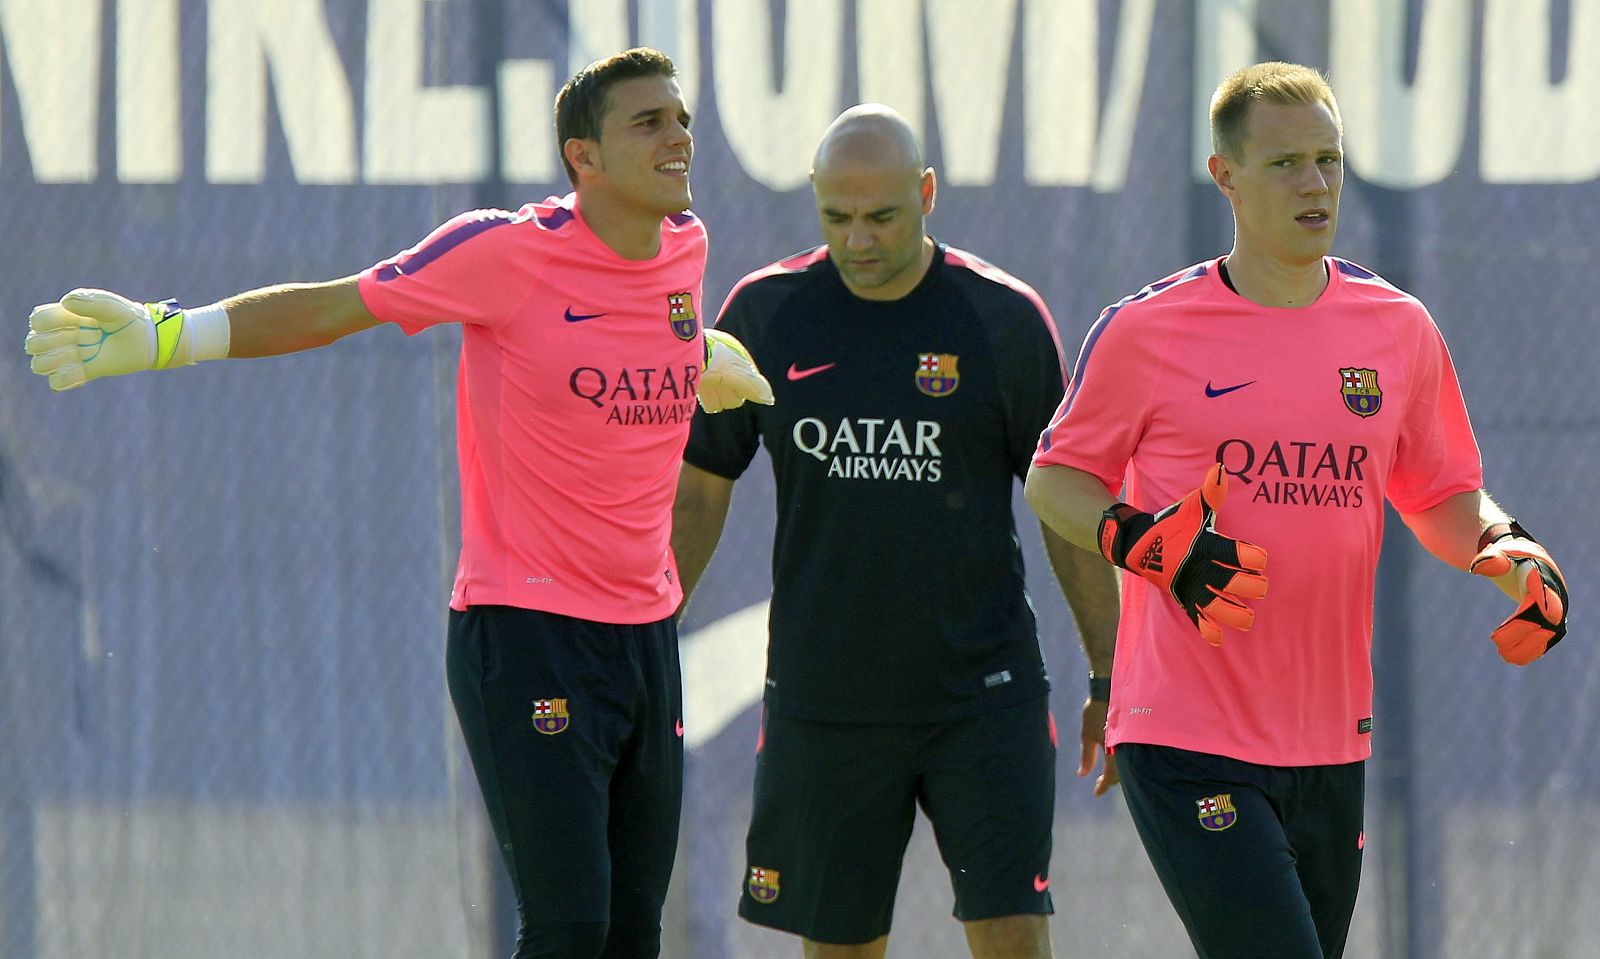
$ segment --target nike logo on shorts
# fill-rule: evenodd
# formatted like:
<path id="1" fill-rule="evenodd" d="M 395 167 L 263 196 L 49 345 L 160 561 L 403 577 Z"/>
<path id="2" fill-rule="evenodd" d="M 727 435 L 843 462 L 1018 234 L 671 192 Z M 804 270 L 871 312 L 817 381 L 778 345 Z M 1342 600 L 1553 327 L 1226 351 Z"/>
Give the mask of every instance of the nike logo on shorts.
<path id="1" fill-rule="evenodd" d="M 1036 874 L 1033 880 L 1033 887 L 1036 892 L 1043 893 L 1048 889 L 1050 882 L 1048 878 Z"/>
<path id="2" fill-rule="evenodd" d="M 565 311 L 564 317 L 567 322 L 572 323 L 576 323 L 606 316 L 606 313 L 583 314 L 574 313 L 570 306 Z"/>
<path id="3" fill-rule="evenodd" d="M 792 382 L 798 381 L 833 368 L 838 364 L 829 363 L 801 370 L 796 364 L 792 364 L 787 372 L 787 379 Z"/>
<path id="4" fill-rule="evenodd" d="M 1233 386 L 1218 389 L 1213 387 L 1208 380 L 1205 390 L 1205 395 L 1210 398 L 1218 397 L 1244 388 L 1252 384 L 1257 381 L 1250 381 Z"/>

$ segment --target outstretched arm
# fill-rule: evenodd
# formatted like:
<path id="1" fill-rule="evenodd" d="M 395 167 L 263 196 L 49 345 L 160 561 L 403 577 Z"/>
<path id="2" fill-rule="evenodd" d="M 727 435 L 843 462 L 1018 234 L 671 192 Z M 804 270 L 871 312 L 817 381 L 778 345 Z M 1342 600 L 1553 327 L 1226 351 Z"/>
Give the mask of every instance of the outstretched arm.
<path id="1" fill-rule="evenodd" d="M 677 563 L 684 598 L 679 615 L 687 608 L 690 597 L 709 563 L 720 537 L 730 505 L 734 481 L 695 467 L 685 462 L 680 466 L 680 477 L 673 511 L 671 544 Z"/>
<path id="2" fill-rule="evenodd" d="M 371 328 L 380 322 L 367 308 L 357 289 L 357 277 L 351 276 L 323 283 L 279 285 L 240 294 L 221 301 L 231 324 L 231 344 L 228 356 L 232 358 L 252 358 L 278 355 L 319 348 L 350 334 Z"/>
<path id="3" fill-rule="evenodd" d="M 1098 756 L 1105 755 L 1105 769 L 1095 783 L 1094 795 L 1100 796 L 1119 781 L 1113 757 L 1104 753 L 1105 734 L 1118 614 L 1118 594 L 1115 572 L 1098 555 L 1076 547 L 1041 522 L 1044 547 L 1063 594 L 1071 610 L 1090 671 L 1092 693 L 1085 699 L 1081 712 L 1080 735 L 1081 754 L 1078 775 L 1083 778 L 1093 773 Z"/>
<path id="4" fill-rule="evenodd" d="M 1492 636 L 1503 659 L 1520 666 L 1533 662 L 1565 637 L 1570 599 L 1564 576 L 1545 548 L 1481 489 L 1453 495 L 1431 509 L 1401 516 L 1426 549 L 1447 564 L 1491 578 L 1501 590 L 1519 604 L 1515 612 L 1494 630 Z"/>
<path id="5" fill-rule="evenodd" d="M 173 301 L 141 304 L 105 290 L 81 289 L 68 293 L 59 303 L 43 304 L 33 309 L 25 349 L 32 357 L 32 371 L 49 377 L 52 390 L 69 390 L 97 378 L 187 365 L 210 359 L 270 356 L 317 348 L 378 323 L 358 294 L 356 276 L 322 283 L 275 286 L 244 293 L 207 306 L 186 310 Z"/>

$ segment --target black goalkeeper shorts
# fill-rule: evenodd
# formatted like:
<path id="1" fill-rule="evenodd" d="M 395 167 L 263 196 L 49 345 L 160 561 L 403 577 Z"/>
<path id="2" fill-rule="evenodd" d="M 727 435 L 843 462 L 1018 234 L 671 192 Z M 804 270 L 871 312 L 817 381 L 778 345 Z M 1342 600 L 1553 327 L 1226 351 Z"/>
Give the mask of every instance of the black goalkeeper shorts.
<path id="1" fill-rule="evenodd" d="M 659 929 L 676 848 L 683 782 L 682 704 L 676 628 L 672 619 L 641 625 L 612 625 L 513 607 L 483 606 L 450 613 L 446 666 L 450 691 L 494 830 L 510 872 L 523 925 L 606 922 L 613 928 Z"/>
<path id="2" fill-rule="evenodd" d="M 1300 767 L 1274 767 L 1164 746 L 1124 743 L 1115 747 L 1115 757 L 1127 806 L 1150 860 L 1201 959 L 1337 959 L 1342 956 L 1356 899 L 1364 844 L 1363 817 L 1365 763 Z"/>
<path id="3" fill-rule="evenodd" d="M 921 724 L 847 724 L 799 720 L 768 713 L 763 716 L 739 913 L 745 920 L 829 944 L 867 943 L 888 933 L 904 854 L 919 805 L 929 819 L 955 891 L 954 915 L 962 921 L 1054 912 L 1048 888 L 1055 784 L 1055 735 L 1045 696 L 1021 704 L 948 722 Z"/>

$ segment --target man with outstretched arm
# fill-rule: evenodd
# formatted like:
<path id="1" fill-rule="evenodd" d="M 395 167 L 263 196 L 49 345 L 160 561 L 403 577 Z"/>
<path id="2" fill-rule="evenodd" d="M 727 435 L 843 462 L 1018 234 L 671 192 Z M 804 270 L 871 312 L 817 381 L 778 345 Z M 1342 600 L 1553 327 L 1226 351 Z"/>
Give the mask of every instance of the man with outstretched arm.
<path id="1" fill-rule="evenodd" d="M 668 541 L 676 470 L 697 402 L 710 412 L 771 400 L 770 388 L 732 337 L 701 329 L 698 314 L 706 253 L 705 229 L 688 208 L 693 138 L 671 60 L 657 51 L 637 48 L 591 64 L 567 82 L 556 99 L 556 135 L 574 193 L 510 211 L 484 210 L 458 215 L 408 250 L 343 280 L 257 289 L 199 309 L 136 303 L 104 290 L 78 290 L 34 310 L 26 350 L 54 390 L 71 389 L 99 377 L 220 359 L 268 356 L 316 348 L 387 321 L 412 334 L 447 321 L 464 326 L 457 411 L 463 548 L 450 602 L 447 665 L 450 692 L 516 896 L 521 922 L 515 959 L 632 959 L 659 955 L 662 907 L 676 848 L 682 788 L 681 691 L 674 614 L 682 598 Z"/>

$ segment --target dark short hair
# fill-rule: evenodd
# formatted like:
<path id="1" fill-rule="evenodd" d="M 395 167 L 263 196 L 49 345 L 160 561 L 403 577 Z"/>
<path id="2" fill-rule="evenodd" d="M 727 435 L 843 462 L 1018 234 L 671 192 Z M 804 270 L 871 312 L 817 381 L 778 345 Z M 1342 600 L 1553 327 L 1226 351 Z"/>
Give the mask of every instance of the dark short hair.
<path id="1" fill-rule="evenodd" d="M 1342 118 L 1332 90 L 1324 76 L 1310 67 L 1281 61 L 1269 61 L 1247 67 L 1232 74 L 1219 85 L 1212 98 L 1209 110 L 1213 152 L 1242 161 L 1246 128 L 1250 107 L 1257 102 L 1268 102 L 1282 105 L 1321 104 L 1327 107 L 1338 129 L 1342 132 Z"/>
<path id="2" fill-rule="evenodd" d="M 655 76 L 676 77 L 676 69 L 670 58 L 658 50 L 646 47 L 636 47 L 590 63 L 568 80 L 555 98 L 555 118 L 557 143 L 568 178 L 572 185 L 577 186 L 577 172 L 565 156 L 564 145 L 571 138 L 599 140 L 610 88 L 617 83 L 636 78 Z"/>

